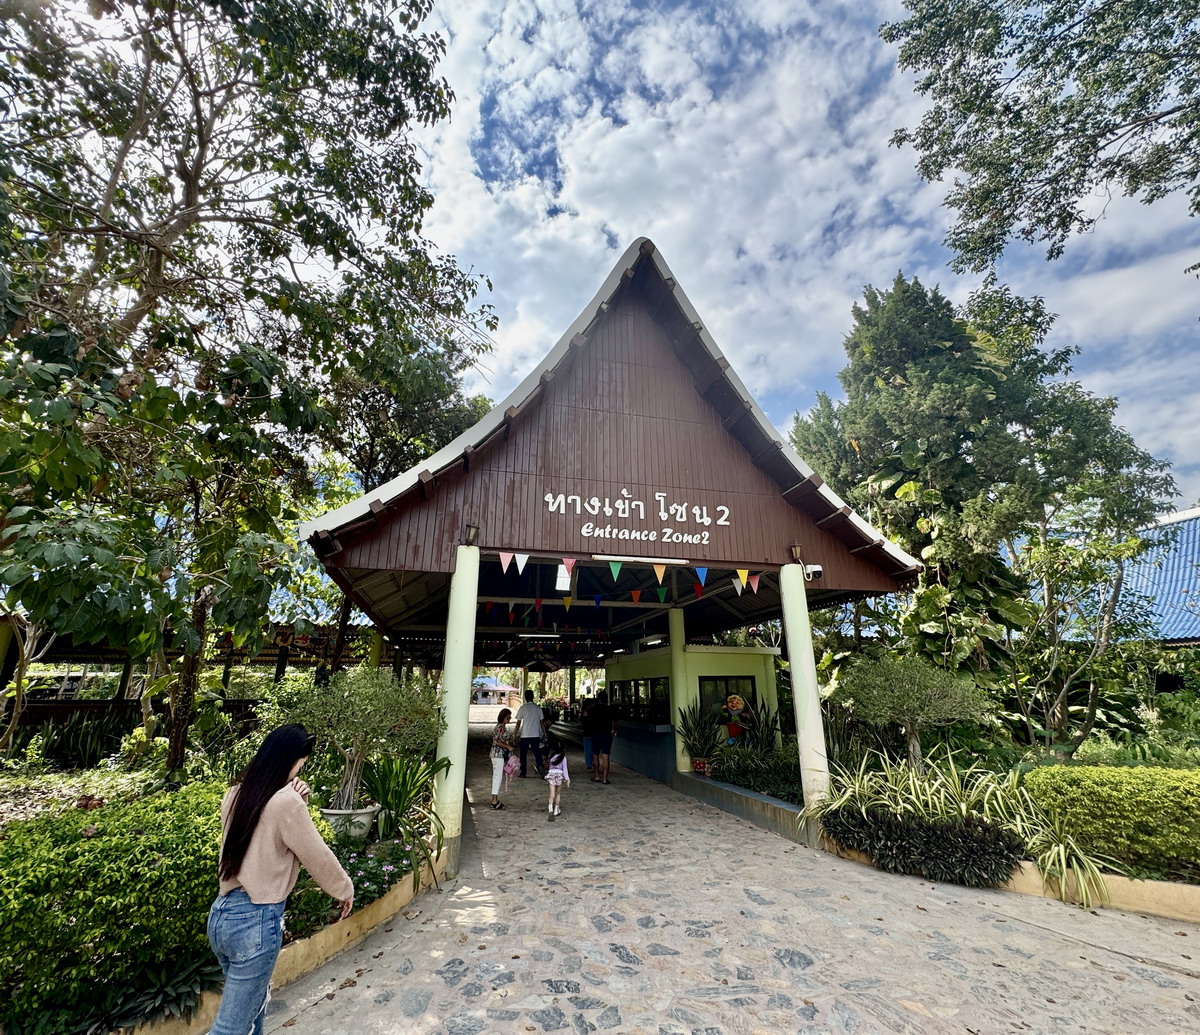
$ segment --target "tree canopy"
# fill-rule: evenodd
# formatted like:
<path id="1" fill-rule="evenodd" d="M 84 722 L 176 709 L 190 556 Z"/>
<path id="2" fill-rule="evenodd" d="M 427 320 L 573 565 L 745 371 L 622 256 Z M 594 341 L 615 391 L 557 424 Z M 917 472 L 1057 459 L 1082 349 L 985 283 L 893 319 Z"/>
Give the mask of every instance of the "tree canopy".
<path id="1" fill-rule="evenodd" d="M 904 0 L 910 17 L 881 27 L 883 39 L 900 45 L 899 66 L 917 73 L 917 88 L 932 104 L 917 127 L 897 130 L 892 142 L 916 147 L 920 175 L 931 181 L 958 174 L 946 200 L 959 214 L 947 237 L 958 269 L 983 269 L 997 259 L 1011 238 L 1045 243 L 1050 259 L 1060 256 L 1069 237 L 1090 230 L 1103 213 L 1102 199 L 1117 192 L 1152 203 L 1180 189 L 1188 194 L 1192 215 L 1200 214 L 1200 2 L 1196 0 L 1079 0 L 1073 3 L 1045 3 L 1028 0 Z"/>
<path id="2" fill-rule="evenodd" d="M 319 0 L 117 0 L 81 8 L 34 0 L 4 5 L 0 30 L 0 517 L 9 532 L 0 553 L 7 602 L 80 638 L 125 641 L 136 658 L 154 654 L 169 639 L 184 652 L 174 691 L 171 760 L 180 763 L 203 642 L 215 626 L 253 644 L 297 553 L 288 527 L 312 486 L 311 461 L 339 383 L 361 376 L 405 386 L 414 405 L 436 385 L 440 402 L 457 392 L 461 368 L 486 345 L 492 314 L 473 300 L 483 282 L 422 239 L 422 218 L 432 203 L 408 129 L 447 117 L 452 93 L 434 71 L 445 45 L 419 28 L 431 5 L 425 0 L 353 3 Z"/>

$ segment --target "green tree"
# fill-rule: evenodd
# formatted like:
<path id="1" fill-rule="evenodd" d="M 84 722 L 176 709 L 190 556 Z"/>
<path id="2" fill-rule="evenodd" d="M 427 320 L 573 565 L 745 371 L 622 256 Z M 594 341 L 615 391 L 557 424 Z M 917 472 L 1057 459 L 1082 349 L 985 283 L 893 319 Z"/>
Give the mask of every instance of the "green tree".
<path id="1" fill-rule="evenodd" d="M 960 317 L 941 293 L 899 276 L 888 292 L 867 288 L 865 305 L 854 307 L 855 325 L 845 342 L 848 362 L 840 377 L 847 396 L 844 403 L 822 397 L 807 417 L 797 415 L 792 434 L 797 450 L 817 466 L 837 491 L 867 511 L 886 533 L 923 558 L 927 565 L 900 619 L 900 629 L 916 651 L 951 669 L 968 668 L 980 679 L 996 682 L 1008 669 L 1010 632 L 1034 621 L 1035 607 L 1028 591 L 1032 570 L 1009 562 L 1027 540 L 1068 530 L 1076 536 L 1126 537 L 1150 522 L 1175 494 L 1167 466 L 1139 448 L 1128 433 L 1115 424 L 1116 400 L 1095 397 L 1068 379 L 1073 352 L 1043 347 L 1052 321 L 1039 300 L 1025 301 L 992 282 L 971 296 Z M 1089 515 L 1085 525 L 1072 524 L 1078 514 Z"/>
<path id="2" fill-rule="evenodd" d="M 1119 192 L 1150 204 L 1180 189 L 1188 193 L 1192 215 L 1200 214 L 1200 7 L 1198 0 L 1091 0 L 1054 4 L 1017 0 L 904 0 L 909 18 L 881 26 L 882 38 L 900 45 L 899 66 L 917 73 L 917 90 L 933 102 L 916 129 L 898 129 L 891 142 L 915 146 L 920 175 L 933 182 L 958 173 L 945 202 L 959 214 L 945 241 L 957 253 L 955 268 L 980 270 L 997 260 L 1010 238 L 1046 243 L 1049 258 L 1058 258 L 1070 236 L 1090 230 L 1104 212 L 1095 197 Z"/>
<path id="3" fill-rule="evenodd" d="M 987 694 L 972 682 L 915 656 L 901 657 L 886 655 L 880 658 L 860 660 L 848 668 L 831 698 L 834 703 L 849 703 L 855 717 L 874 726 L 900 725 L 905 739 L 910 765 L 919 772 L 924 770 L 920 736 L 924 731 L 967 721 L 981 722 L 991 714 L 992 706 Z"/>
<path id="4" fill-rule="evenodd" d="M 426 1 L 350 4 L 305 0 L 118 2 L 81 10 L 38 0 L 4 5 L 0 19 L 0 466 L 0 518 L 10 532 L 3 557 L 9 596 L 36 621 L 64 613 L 78 587 L 135 582 L 151 558 L 170 605 L 157 601 L 153 634 L 130 637 L 131 652 L 153 655 L 168 638 L 184 651 L 173 692 L 170 767 L 181 763 L 205 639 L 217 627 L 252 641 L 296 554 L 285 530 L 311 483 L 307 467 L 314 435 L 328 418 L 320 399 L 341 374 L 367 368 L 409 370 L 416 360 L 455 369 L 486 344 L 487 309 L 471 308 L 480 280 L 434 252 L 421 237 L 421 219 L 431 203 L 407 128 L 446 117 L 452 95 L 433 71 L 444 44 L 418 28 L 431 7 Z M 135 593 L 113 593 L 85 633 L 120 638 L 140 605 Z M 102 525 L 87 573 L 72 567 L 69 524 L 79 518 Z M 55 599 L 44 598 L 18 549 L 40 543 L 38 562 Z"/>

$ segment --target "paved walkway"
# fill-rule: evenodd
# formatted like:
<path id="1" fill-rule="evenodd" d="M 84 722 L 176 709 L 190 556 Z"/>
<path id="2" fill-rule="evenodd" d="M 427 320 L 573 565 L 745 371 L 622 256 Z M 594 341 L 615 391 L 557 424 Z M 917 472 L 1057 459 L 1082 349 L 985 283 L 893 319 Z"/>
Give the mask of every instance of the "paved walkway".
<path id="1" fill-rule="evenodd" d="M 513 780 L 506 811 L 491 812 L 483 726 L 472 730 L 463 870 L 360 945 L 313 974 L 278 992 L 267 1027 L 284 1035 L 341 1035 L 345 1033 L 514 1033 L 543 1031 L 720 1035 L 807 1032 L 993 1033 L 1016 1032 L 1194 1033 L 1200 1030 L 1200 926 L 1103 910 L 1095 913 L 1045 900 L 892 876 L 791 843 L 621 768 L 607 787 L 588 782 L 578 751 L 571 756 L 573 783 L 564 793 L 562 817 L 547 823 L 543 780 Z"/>

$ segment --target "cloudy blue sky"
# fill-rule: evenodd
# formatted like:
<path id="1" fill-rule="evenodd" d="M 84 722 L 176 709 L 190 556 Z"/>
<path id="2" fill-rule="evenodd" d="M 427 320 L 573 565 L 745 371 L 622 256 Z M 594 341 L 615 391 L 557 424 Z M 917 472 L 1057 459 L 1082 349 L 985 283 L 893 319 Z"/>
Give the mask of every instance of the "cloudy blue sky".
<path id="1" fill-rule="evenodd" d="M 556 0 L 444 0 L 430 24 L 449 40 L 442 69 L 458 96 L 452 120 L 422 137 L 429 180 L 439 201 L 425 229 L 435 244 L 492 278 L 501 328 L 473 387 L 499 400 L 539 361 L 592 296 L 625 247 L 640 234 L 653 238 L 733 366 L 781 431 L 823 390 L 836 394 L 851 306 L 867 283 L 886 287 L 900 268 L 961 302 L 978 281 L 952 274 L 941 242 L 951 216 L 942 207 L 943 187 L 917 178 L 912 152 L 887 146 L 893 129 L 917 122 L 924 106 L 876 33 L 879 22 L 900 16 L 899 0 L 811 3 L 800 0 L 657 0 L 630 3 Z M 1144 448 L 1173 462 L 1184 508 L 1200 499 L 1200 284 L 1183 269 L 1200 258 L 1200 228 L 1179 196 L 1147 208 L 1128 199 L 1095 198 L 1108 209 L 1096 233 L 1072 242 L 1063 260 L 1046 264 L 1040 250 L 1013 245 L 1001 268 L 1001 277 L 1023 294 L 1040 294 L 1059 317 L 1052 342 L 1081 347 L 1075 373 L 1091 391 L 1120 398 L 1119 418 Z"/>

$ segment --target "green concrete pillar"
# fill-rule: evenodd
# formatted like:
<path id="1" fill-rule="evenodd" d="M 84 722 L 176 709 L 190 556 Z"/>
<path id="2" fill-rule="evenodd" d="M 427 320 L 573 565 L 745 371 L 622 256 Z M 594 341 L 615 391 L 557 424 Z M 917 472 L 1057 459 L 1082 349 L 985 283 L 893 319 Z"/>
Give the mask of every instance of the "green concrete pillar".
<path id="1" fill-rule="evenodd" d="M 451 577 L 442 680 L 442 697 L 446 728 L 437 746 L 437 756 L 451 758 L 451 768 L 440 775 L 435 785 L 434 806 L 444 825 L 444 851 L 447 857 L 446 876 L 457 875 L 461 847 L 462 823 L 470 701 L 472 679 L 480 552 L 478 547 L 459 545 L 457 551 L 455 571 Z"/>
<path id="2" fill-rule="evenodd" d="M 688 680 L 684 615 L 682 608 L 672 608 L 668 611 L 669 633 L 670 670 L 669 695 L 672 725 L 678 722 L 680 710 L 686 708 L 694 698 L 694 689 Z M 691 772 L 691 756 L 677 735 L 675 739 L 676 770 L 680 772 Z"/>
<path id="3" fill-rule="evenodd" d="M 829 769 L 807 601 L 803 563 L 785 564 L 780 571 L 780 589 L 783 617 L 783 628 L 788 650 L 803 792 L 806 804 L 814 803 L 827 795 L 829 788 Z M 809 820 L 808 842 L 815 847 L 817 843 L 816 822 Z"/>
<path id="4" fill-rule="evenodd" d="M 377 668 L 381 667 L 384 653 L 384 639 L 382 633 L 376 628 L 371 628 L 368 633 L 370 643 L 367 663 L 369 668 Z"/>

